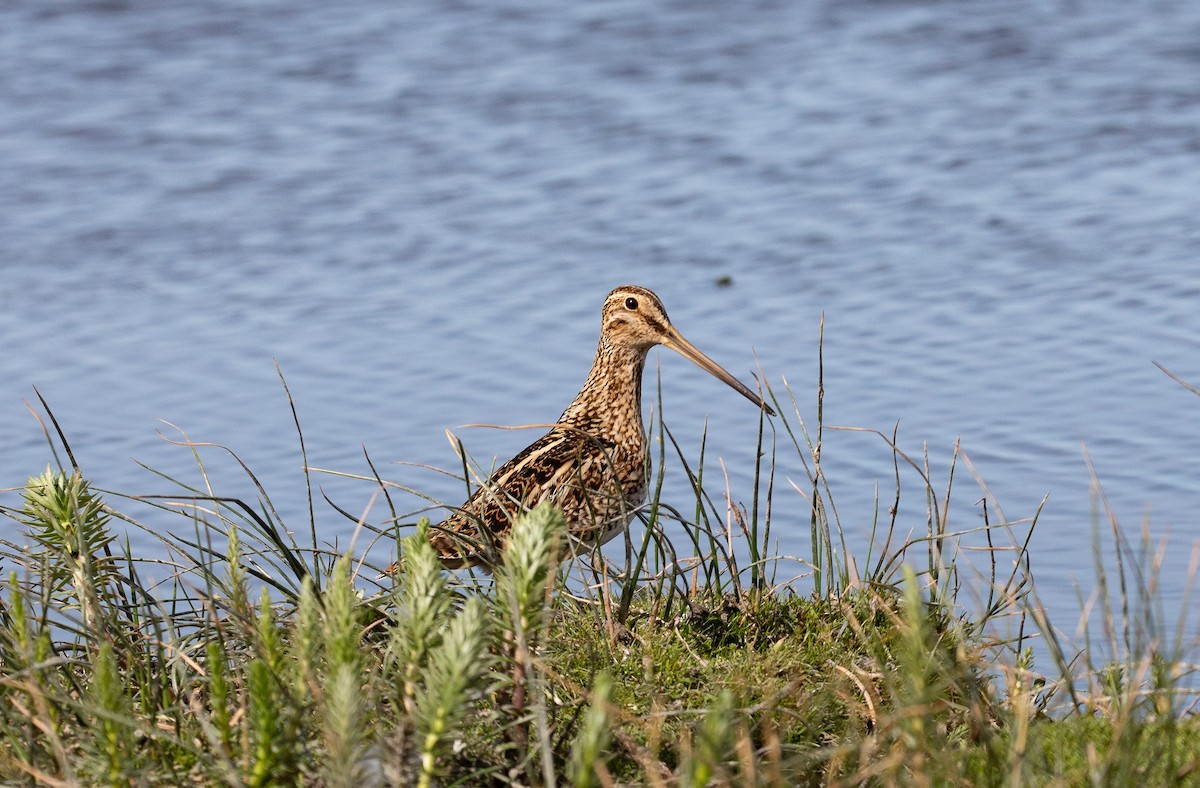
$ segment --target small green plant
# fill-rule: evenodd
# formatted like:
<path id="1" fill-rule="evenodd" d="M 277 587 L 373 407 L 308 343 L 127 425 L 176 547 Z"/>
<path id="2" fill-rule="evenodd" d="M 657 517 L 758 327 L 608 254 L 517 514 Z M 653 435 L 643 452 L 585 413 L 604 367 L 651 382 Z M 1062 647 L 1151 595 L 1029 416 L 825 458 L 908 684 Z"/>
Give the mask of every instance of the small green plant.
<path id="1" fill-rule="evenodd" d="M 23 504 L 16 517 L 36 546 L 30 553 L 30 559 L 40 560 L 51 576 L 50 590 L 65 608 L 79 611 L 83 629 L 97 632 L 104 628 L 97 618 L 106 611 L 99 598 L 116 580 L 116 564 L 109 549 L 115 539 L 108 529 L 110 517 L 103 502 L 77 471 L 69 473 L 47 469 L 41 476 L 30 478 L 22 492 Z"/>
<path id="2" fill-rule="evenodd" d="M 590 702 L 577 735 L 573 743 L 567 771 L 571 784 L 577 788 L 592 788 L 612 780 L 606 765 L 606 751 L 611 740 L 609 707 L 612 690 L 612 678 L 606 671 L 597 675 L 591 690 Z"/>

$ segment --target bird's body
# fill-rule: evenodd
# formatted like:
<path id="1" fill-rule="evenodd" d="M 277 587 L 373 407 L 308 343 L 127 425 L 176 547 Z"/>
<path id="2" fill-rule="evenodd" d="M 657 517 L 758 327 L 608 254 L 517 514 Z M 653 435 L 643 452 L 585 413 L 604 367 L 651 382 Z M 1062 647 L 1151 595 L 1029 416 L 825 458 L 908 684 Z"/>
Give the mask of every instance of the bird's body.
<path id="1" fill-rule="evenodd" d="M 548 499 L 562 509 L 574 544 L 599 545 L 623 531 L 647 497 L 649 458 L 641 416 L 642 373 L 649 349 L 658 343 L 673 348 L 722 380 L 773 415 L 760 398 L 692 346 L 671 325 L 659 299 L 648 289 L 625 285 L 610 292 L 603 307 L 601 333 L 596 356 L 584 386 L 550 431 L 503 465 L 454 513 L 431 531 L 430 540 L 446 566 L 494 565 L 516 515 Z"/>

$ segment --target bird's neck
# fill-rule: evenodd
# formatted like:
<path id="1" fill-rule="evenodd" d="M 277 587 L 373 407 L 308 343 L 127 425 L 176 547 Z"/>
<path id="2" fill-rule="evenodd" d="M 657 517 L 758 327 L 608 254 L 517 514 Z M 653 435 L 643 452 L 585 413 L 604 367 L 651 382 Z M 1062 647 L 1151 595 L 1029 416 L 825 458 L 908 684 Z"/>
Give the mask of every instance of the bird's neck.
<path id="1" fill-rule="evenodd" d="M 643 371 L 648 349 L 638 349 L 612 345 L 602 336 L 594 362 L 583 387 L 575 399 L 559 419 L 559 423 L 583 430 L 595 438 L 633 449 L 642 447 L 645 441 L 641 416 L 641 395 Z"/>

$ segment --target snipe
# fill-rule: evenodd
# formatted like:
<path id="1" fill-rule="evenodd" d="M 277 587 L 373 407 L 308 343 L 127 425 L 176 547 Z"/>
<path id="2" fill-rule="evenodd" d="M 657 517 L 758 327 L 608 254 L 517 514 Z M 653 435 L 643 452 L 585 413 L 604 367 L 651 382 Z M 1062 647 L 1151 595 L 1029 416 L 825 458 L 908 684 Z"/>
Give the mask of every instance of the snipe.
<path id="1" fill-rule="evenodd" d="M 609 293 L 603 305 L 600 337 L 594 362 L 584 386 L 550 431 L 503 465 L 452 515 L 431 530 L 430 540 L 446 566 L 495 565 L 515 515 L 548 499 L 563 509 L 575 546 L 599 545 L 623 531 L 645 499 L 648 485 L 648 452 L 641 416 L 642 375 L 648 351 L 657 344 L 671 348 L 720 379 L 772 416 L 775 412 L 752 391 L 687 341 L 671 324 L 657 295 L 637 286 L 621 286 Z"/>

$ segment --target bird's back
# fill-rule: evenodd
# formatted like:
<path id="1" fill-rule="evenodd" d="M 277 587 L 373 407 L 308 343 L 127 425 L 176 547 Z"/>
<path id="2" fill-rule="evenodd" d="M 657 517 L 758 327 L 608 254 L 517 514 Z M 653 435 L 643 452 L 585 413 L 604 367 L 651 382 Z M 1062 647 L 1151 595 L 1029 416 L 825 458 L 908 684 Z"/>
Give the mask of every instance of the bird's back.
<path id="1" fill-rule="evenodd" d="M 494 565 L 516 515 L 548 499 L 562 509 L 574 541 L 599 545 L 626 527 L 635 510 L 645 501 L 647 470 L 644 444 L 630 446 L 604 440 L 562 422 L 499 468 L 462 506 L 435 528 L 430 540 L 445 564 L 452 567 L 479 563 Z"/>

